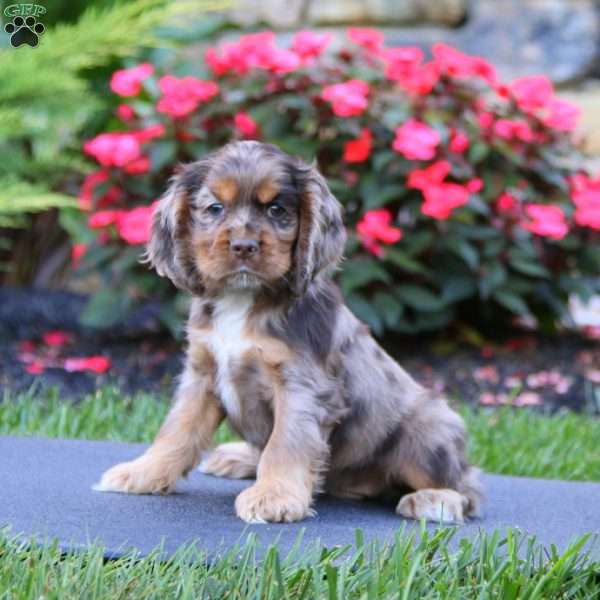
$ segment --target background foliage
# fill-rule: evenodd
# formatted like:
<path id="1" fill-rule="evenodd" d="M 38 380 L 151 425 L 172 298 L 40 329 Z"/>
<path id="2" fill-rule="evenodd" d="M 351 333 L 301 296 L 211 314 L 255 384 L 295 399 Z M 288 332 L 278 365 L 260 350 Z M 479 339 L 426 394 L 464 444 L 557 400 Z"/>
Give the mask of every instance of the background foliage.
<path id="1" fill-rule="evenodd" d="M 83 213 L 67 212 L 63 221 L 76 242 L 81 273 L 102 273 L 102 291 L 94 297 L 86 318 L 95 325 L 116 319 L 142 298 L 152 295 L 166 300 L 165 322 L 176 323 L 171 286 L 137 264 L 141 244 L 147 239 L 152 203 L 158 198 L 178 161 L 191 161 L 233 139 L 261 139 L 310 160 L 316 157 L 334 192 L 345 205 L 350 238 L 340 282 L 351 308 L 376 331 L 412 333 L 443 328 L 457 320 L 500 329 L 517 316 L 532 318 L 548 330 L 556 326 L 571 292 L 588 298 L 597 288 L 600 261 L 597 181 L 583 173 L 580 154 L 572 133 L 577 116 L 575 108 L 556 99 L 546 77 L 525 78 L 507 85 L 499 80 L 492 65 L 443 45 L 433 47 L 433 60 L 427 61 L 418 48 L 385 48 L 377 30 L 348 30 L 349 39 L 340 46 L 326 34 L 297 33 L 290 47 L 278 47 L 271 32 L 248 35 L 207 50 L 205 63 L 196 52 L 174 62 L 171 57 L 113 74 L 114 110 L 101 135 L 86 143 L 85 149 L 101 166 L 84 184 L 80 198 Z"/>
<path id="2" fill-rule="evenodd" d="M 55 241 L 60 234 L 54 220 L 45 216 L 39 231 L 33 226 L 31 236 L 13 233 L 10 229 L 32 224 L 25 214 L 40 212 L 52 207 L 74 206 L 81 176 L 89 167 L 80 155 L 80 140 L 106 120 L 106 79 L 122 59 L 137 54 L 141 48 L 169 44 L 165 36 L 159 37 L 158 27 L 191 10 L 196 14 L 201 10 L 224 4 L 207 0 L 202 3 L 181 2 L 171 3 L 161 0 L 134 0 L 127 2 L 102 0 L 97 2 L 77 3 L 58 2 L 49 7 L 42 19 L 46 29 L 37 48 L 22 46 L 16 49 L 9 46 L 8 36 L 2 35 L 3 47 L 0 51 L 0 158 L 0 228 L 6 228 L 0 238 L 5 258 L 0 264 L 12 273 L 5 276 L 5 281 L 24 282 L 30 275 L 37 256 L 54 247 L 39 240 L 42 232 Z M 15 239 L 22 246 L 9 253 Z"/>

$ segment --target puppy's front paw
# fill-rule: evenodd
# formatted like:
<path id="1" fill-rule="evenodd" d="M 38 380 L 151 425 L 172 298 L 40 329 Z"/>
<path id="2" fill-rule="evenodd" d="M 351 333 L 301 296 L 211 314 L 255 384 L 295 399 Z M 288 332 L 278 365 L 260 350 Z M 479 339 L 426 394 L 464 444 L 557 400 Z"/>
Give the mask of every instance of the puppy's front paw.
<path id="1" fill-rule="evenodd" d="M 308 516 L 314 516 L 315 512 L 310 507 L 310 498 L 306 499 L 285 490 L 283 486 L 279 484 L 273 485 L 259 482 L 246 489 L 237 496 L 235 503 L 236 513 L 241 519 L 249 523 L 282 522 L 291 522 L 301 520 Z"/>
<path id="2" fill-rule="evenodd" d="M 118 464 L 105 472 L 99 482 L 93 486 L 93 490 L 105 492 L 116 492 L 136 494 L 148 494 L 169 493 L 174 488 L 176 481 L 160 463 L 147 456 L 143 456 L 133 461 Z"/>
<path id="3" fill-rule="evenodd" d="M 408 494 L 402 497 L 396 509 L 396 513 L 404 517 L 418 520 L 423 518 L 429 521 L 435 522 L 454 523 L 463 523 L 464 519 L 463 514 L 469 502 L 466 497 L 454 490 L 446 489 L 422 489 L 412 493 Z"/>

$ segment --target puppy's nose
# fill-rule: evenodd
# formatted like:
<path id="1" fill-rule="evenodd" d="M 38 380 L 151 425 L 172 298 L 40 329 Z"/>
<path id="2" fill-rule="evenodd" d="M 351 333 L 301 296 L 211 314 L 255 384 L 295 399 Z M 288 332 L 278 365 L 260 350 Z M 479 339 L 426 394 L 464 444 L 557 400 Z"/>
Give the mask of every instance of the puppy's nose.
<path id="1" fill-rule="evenodd" d="M 252 257 L 257 253 L 259 249 L 259 245 L 257 241 L 253 240 L 235 240 L 230 243 L 231 249 L 235 256 L 242 259 L 246 259 Z"/>

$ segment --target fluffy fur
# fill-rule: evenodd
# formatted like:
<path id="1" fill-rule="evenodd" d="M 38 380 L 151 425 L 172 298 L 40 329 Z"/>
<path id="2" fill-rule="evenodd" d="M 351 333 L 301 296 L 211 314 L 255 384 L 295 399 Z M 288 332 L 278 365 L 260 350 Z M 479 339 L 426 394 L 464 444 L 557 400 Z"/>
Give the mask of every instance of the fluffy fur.
<path id="1" fill-rule="evenodd" d="M 323 491 L 344 497 L 361 498 L 404 492 L 396 509 L 401 516 L 458 522 L 479 512 L 481 496 L 477 470 L 465 460 L 465 429 L 461 419 L 444 400 L 419 385 L 377 344 L 366 327 L 347 308 L 329 274 L 340 262 L 346 238 L 341 209 L 317 169 L 266 144 L 236 141 L 204 159 L 182 168 L 158 206 L 147 257 L 157 271 L 194 296 L 188 327 L 187 359 L 173 407 L 150 449 L 137 460 L 115 466 L 103 475 L 97 490 L 134 493 L 166 493 L 204 457 L 200 469 L 214 475 L 239 478 L 256 477 L 256 481 L 239 495 L 234 505 L 238 516 L 248 522 L 297 521 L 311 514 L 314 495 Z M 210 449 L 213 433 L 225 417 L 244 440 Z"/>

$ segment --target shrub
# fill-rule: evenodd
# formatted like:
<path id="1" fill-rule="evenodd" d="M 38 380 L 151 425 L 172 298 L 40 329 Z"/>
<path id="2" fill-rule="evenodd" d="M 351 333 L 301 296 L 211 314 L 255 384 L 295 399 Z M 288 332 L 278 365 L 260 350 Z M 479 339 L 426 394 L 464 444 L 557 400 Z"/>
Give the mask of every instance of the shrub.
<path id="1" fill-rule="evenodd" d="M 442 44 L 435 44 L 429 61 L 417 47 L 385 48 L 379 31 L 353 28 L 341 47 L 328 33 L 297 32 L 290 48 L 279 48 L 271 32 L 248 35 L 206 50 L 204 67 L 196 61 L 176 65 L 172 75 L 145 63 L 113 74 L 116 116 L 106 132 L 85 143 L 83 150 L 101 166 L 83 182 L 80 201 L 88 228 L 77 228 L 81 269 L 98 268 L 105 277 L 105 291 L 94 299 L 89 315 L 98 322 L 150 294 L 172 300 L 172 288 L 136 262 L 141 245 L 148 237 L 152 207 L 178 162 L 193 160 L 233 139 L 258 139 L 277 144 L 286 151 L 317 161 L 332 189 L 345 206 L 349 238 L 346 263 L 338 278 L 350 307 L 378 333 L 388 330 L 411 333 L 443 328 L 455 320 L 472 323 L 492 322 L 498 330 L 516 315 L 534 317 L 543 326 L 552 327 L 563 312 L 570 293 L 587 297 L 597 289 L 600 269 L 600 178 L 593 179 L 584 172 L 574 133 L 578 109 L 554 96 L 551 83 L 543 76 L 521 78 L 507 85 L 501 82 L 491 64 Z M 173 323 L 173 312 L 166 310 L 164 318 Z"/>
<path id="2" fill-rule="evenodd" d="M 140 46 L 156 47 L 165 43 L 156 30 L 184 10 L 196 14 L 215 5 L 216 1 L 170 3 L 166 0 L 133 0 L 117 3 L 108 0 L 95 2 L 54 2 L 42 19 L 47 29 L 36 48 L 23 47 L 0 49 L 0 156 L 0 228 L 26 228 L 32 221 L 27 215 L 76 204 L 74 195 L 81 170 L 86 166 L 76 147 L 79 137 L 103 105 L 94 89 L 95 84 L 114 68 L 115 59 L 136 55 Z M 20 237 L 11 232 L 7 235 L 0 230 L 0 271 L 11 271 L 11 283 L 30 283 L 32 268 L 22 262 L 35 263 L 38 252 L 48 251 L 47 239 L 40 245 L 34 228 Z M 78 19 L 74 22 L 55 22 L 62 15 Z M 20 241 L 15 257 L 10 254 L 16 237 Z M 27 251 L 27 261 L 15 260 Z M 49 264 L 57 263 L 56 259 L 46 262 L 46 276 Z M 23 247 L 24 252 L 18 252 L 19 245 Z"/>

